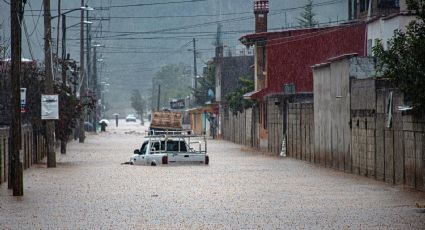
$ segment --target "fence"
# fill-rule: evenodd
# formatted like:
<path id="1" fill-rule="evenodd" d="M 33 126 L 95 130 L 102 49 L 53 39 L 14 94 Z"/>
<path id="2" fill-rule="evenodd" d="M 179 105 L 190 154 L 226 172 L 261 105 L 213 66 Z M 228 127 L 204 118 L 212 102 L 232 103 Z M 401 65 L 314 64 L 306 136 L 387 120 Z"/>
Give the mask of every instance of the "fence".
<path id="1" fill-rule="evenodd" d="M 239 113 L 234 114 L 228 110 L 223 110 L 225 111 L 222 127 L 223 135 L 223 139 L 231 141 L 235 143 L 253 147 L 254 143 L 253 134 L 255 131 L 253 125 L 253 109 L 248 109 L 241 112 L 237 112 Z"/>
<path id="2" fill-rule="evenodd" d="M 287 143 L 287 155 L 291 157 L 312 162 L 320 163 L 320 161 L 325 158 L 314 151 L 314 134 L 313 111 L 313 103 L 290 103 L 288 106 L 288 120 Z"/>
<path id="3" fill-rule="evenodd" d="M 47 150 L 45 145 L 45 141 L 44 137 L 40 134 L 33 132 L 32 126 L 25 126 L 25 124 L 22 128 L 22 161 L 24 169 L 31 167 L 35 163 L 41 161 L 46 155 Z M 9 128 L 5 127 L 0 127 L 0 185 L 8 180 L 9 160 Z"/>

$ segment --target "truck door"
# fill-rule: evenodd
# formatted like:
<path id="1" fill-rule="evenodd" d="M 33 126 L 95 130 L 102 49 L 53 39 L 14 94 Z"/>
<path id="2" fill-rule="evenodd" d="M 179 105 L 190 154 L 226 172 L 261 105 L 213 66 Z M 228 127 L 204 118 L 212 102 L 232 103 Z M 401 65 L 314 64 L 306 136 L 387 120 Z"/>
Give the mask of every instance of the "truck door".
<path id="1" fill-rule="evenodd" d="M 147 158 L 146 160 L 148 146 L 148 144 L 149 146 L 148 141 L 145 141 L 142 146 L 138 155 L 137 157 L 136 155 L 136 161 L 134 163 L 137 165 L 141 165 L 146 164 Z"/>

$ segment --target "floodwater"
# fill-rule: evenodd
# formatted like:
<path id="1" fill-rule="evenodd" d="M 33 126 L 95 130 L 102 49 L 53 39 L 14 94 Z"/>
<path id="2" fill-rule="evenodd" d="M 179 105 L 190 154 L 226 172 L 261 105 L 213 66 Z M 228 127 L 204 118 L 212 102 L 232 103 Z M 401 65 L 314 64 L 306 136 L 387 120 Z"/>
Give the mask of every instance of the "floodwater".
<path id="1" fill-rule="evenodd" d="M 425 229 L 425 211 L 416 207 L 416 203 L 425 204 L 425 193 L 415 191 L 400 187 L 394 187 L 381 182 L 320 167 L 305 162 L 287 158 L 270 157 L 228 142 L 211 140 L 208 144 L 210 157 L 210 165 L 161 166 L 157 167 L 122 165 L 123 162 L 128 161 L 134 149 L 139 148 L 143 140 L 143 132 L 145 128 L 138 124 L 122 122 L 117 129 L 112 121 L 106 132 L 88 136 L 84 144 L 73 142 L 69 144 L 67 155 L 59 155 L 57 168 L 47 169 L 44 164 L 36 165 L 24 172 L 24 197 L 20 198 L 13 197 L 5 184 L 0 186 L 0 229 L 301 229 Z"/>

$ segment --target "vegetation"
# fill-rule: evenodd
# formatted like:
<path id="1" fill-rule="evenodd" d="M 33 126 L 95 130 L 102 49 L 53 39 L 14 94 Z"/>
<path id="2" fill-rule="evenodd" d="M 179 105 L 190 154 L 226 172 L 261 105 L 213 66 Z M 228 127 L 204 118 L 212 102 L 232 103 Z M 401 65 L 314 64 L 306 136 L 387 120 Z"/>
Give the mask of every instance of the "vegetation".
<path id="1" fill-rule="evenodd" d="M 244 78 L 240 78 L 240 84 L 243 85 L 233 92 L 225 96 L 226 101 L 229 106 L 229 107 L 233 113 L 241 112 L 244 109 L 252 106 L 252 101 L 244 99 L 243 100 L 243 95 L 254 90 L 255 86 L 253 80 L 251 80 Z"/>
<path id="2" fill-rule="evenodd" d="M 6 56 L 7 47 L 5 41 L 3 41 L 1 35 L 0 37 L 0 59 L 4 59 Z M 0 25 L 0 30 L 1 30 L 3 26 L 2 25 L 1 23 Z"/>
<path id="3" fill-rule="evenodd" d="M 406 29 L 406 32 L 396 31 L 393 37 L 388 43 L 388 47 L 386 51 L 381 41 L 378 41 L 378 45 L 373 48 L 373 52 L 379 61 L 379 69 L 385 77 L 387 77 L 391 80 L 395 87 L 399 88 L 404 93 L 406 101 L 411 102 L 414 110 L 417 112 L 425 112 L 425 40 L 425 0 L 408 0 L 407 2 L 410 10 L 415 11 L 417 15 L 417 20 L 410 23 Z"/>
<path id="4" fill-rule="evenodd" d="M 194 93 L 195 99 L 196 97 L 196 102 L 198 105 L 202 105 L 209 101 L 213 101 L 214 100 L 215 90 L 215 66 L 212 64 L 208 64 L 206 74 L 205 72 L 203 77 L 198 79 L 198 87 L 196 90 L 192 89 Z"/>
<path id="5" fill-rule="evenodd" d="M 304 7 L 304 11 L 301 13 L 300 18 L 297 18 L 300 27 L 306 28 L 310 28 L 315 26 L 318 25 L 318 21 L 314 19 L 316 15 L 313 11 L 313 2 L 312 0 L 308 0 L 306 5 Z"/>
<path id="6" fill-rule="evenodd" d="M 131 103 L 131 105 L 133 108 L 137 113 L 140 117 L 142 126 L 144 123 L 144 122 L 143 118 L 146 111 L 147 104 L 145 99 L 143 98 L 142 97 L 139 90 L 135 89 L 132 91 L 132 95 L 130 99 Z"/>
<path id="7" fill-rule="evenodd" d="M 73 133 L 73 129 L 79 124 L 77 119 L 83 111 L 82 109 L 83 107 L 72 93 L 72 89 L 70 87 L 61 85 L 55 85 L 55 93 L 59 95 L 59 119 L 55 123 L 55 134 L 57 138 L 61 141 L 61 153 L 66 153 L 66 146 L 70 136 Z"/>
<path id="8" fill-rule="evenodd" d="M 158 92 L 159 86 L 161 86 L 160 103 L 160 108 L 169 108 L 169 103 L 171 99 L 184 99 L 190 95 L 190 89 L 193 78 L 190 67 L 186 65 L 182 64 L 171 64 L 163 67 L 155 75 L 153 79 L 152 99 L 151 104 L 154 109 L 156 109 L 158 98 Z"/>

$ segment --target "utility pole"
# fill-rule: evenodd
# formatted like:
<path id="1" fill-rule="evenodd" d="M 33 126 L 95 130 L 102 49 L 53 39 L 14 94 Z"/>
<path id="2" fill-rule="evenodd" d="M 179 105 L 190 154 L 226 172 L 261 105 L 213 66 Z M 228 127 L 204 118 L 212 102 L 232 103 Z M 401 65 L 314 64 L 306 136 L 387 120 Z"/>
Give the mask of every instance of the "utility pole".
<path id="1" fill-rule="evenodd" d="M 197 86 L 197 62 L 196 57 L 197 53 L 196 48 L 196 41 L 194 37 L 193 40 L 193 50 L 194 54 L 193 52 L 194 58 L 194 88 L 196 92 Z"/>
<path id="2" fill-rule="evenodd" d="M 44 28 L 45 42 L 44 46 L 45 58 L 45 94 L 50 95 L 54 94 L 53 84 L 52 61 L 51 38 L 51 23 L 50 4 L 50 0 L 43 0 L 44 16 Z M 54 120 L 46 120 L 46 136 L 47 152 L 48 150 L 47 157 L 47 167 L 49 168 L 56 167 L 56 157 L 54 147 L 54 131 L 55 129 L 54 124 Z"/>
<path id="3" fill-rule="evenodd" d="M 62 83 L 64 87 L 65 87 L 67 83 L 66 74 L 67 65 L 66 60 L 67 59 L 66 56 L 66 16 L 64 13 L 62 16 L 62 56 Z"/>
<path id="4" fill-rule="evenodd" d="M 91 82 L 91 58 L 90 60 L 91 54 L 91 43 L 90 30 L 90 26 L 87 22 L 86 27 L 86 59 L 87 65 L 86 72 L 86 95 L 88 100 L 90 95 L 92 97 L 93 95 L 93 90 Z M 91 114 L 87 111 L 87 112 L 85 115 L 89 122 L 93 122 L 92 119 L 90 118 L 92 118 Z M 89 11 L 86 11 L 86 18 L 88 21 L 89 15 Z M 93 123 L 94 128 L 95 126 L 95 124 Z M 91 92 L 90 94 L 88 93 Z"/>
<path id="5" fill-rule="evenodd" d="M 158 87 L 158 91 L 157 106 L 157 111 L 161 110 L 160 109 L 160 104 L 161 90 L 161 85 L 159 85 Z"/>
<path id="6" fill-rule="evenodd" d="M 11 19 L 11 79 L 12 91 L 11 106 L 12 122 L 10 131 L 11 135 L 10 142 L 11 140 L 11 149 L 10 153 L 11 159 L 10 180 L 13 191 L 13 196 L 23 196 L 23 169 L 20 155 L 21 149 L 21 122 L 20 99 L 20 87 L 21 65 L 21 27 L 19 22 L 22 21 L 23 15 L 22 0 L 18 0 L 14 1 L 10 1 Z"/>
<path id="7" fill-rule="evenodd" d="M 58 60 L 59 57 L 59 43 L 60 29 L 59 31 L 61 18 L 60 16 L 61 14 L 61 0 L 58 0 L 57 7 L 58 5 L 58 14 L 59 18 L 58 16 L 57 29 L 57 33 L 56 50 L 56 54 Z M 57 61 L 56 63 L 58 63 Z"/>
<path id="8" fill-rule="evenodd" d="M 81 84 L 80 89 L 80 103 L 84 106 L 83 104 L 85 95 L 85 86 L 84 81 L 85 83 L 84 77 L 85 73 L 84 62 L 84 11 L 81 11 L 80 26 L 80 80 Z M 84 112 L 83 110 L 81 116 L 80 114 L 79 123 L 79 143 L 84 143 L 85 138 L 84 121 Z M 81 6 L 84 6 L 84 0 L 81 0 Z"/>
<path id="9" fill-rule="evenodd" d="M 96 125 L 97 127 L 97 106 L 98 96 L 97 77 L 97 59 L 96 46 L 94 46 L 93 49 L 93 67 L 92 86 L 92 90 L 94 94 L 95 101 L 93 113 L 93 125 L 95 130 L 93 131 L 97 132 Z"/>

